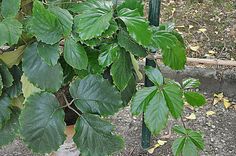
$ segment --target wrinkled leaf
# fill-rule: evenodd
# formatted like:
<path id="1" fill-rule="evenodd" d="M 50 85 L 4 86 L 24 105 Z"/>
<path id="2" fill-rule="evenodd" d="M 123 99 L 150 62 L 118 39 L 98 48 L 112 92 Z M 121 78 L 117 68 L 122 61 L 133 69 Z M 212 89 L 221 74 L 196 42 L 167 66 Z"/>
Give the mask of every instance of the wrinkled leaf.
<path id="1" fill-rule="evenodd" d="M 2 0 L 1 8 L 1 12 L 2 16 L 6 18 L 7 17 L 15 17 L 17 14 L 20 8 L 21 0 Z"/>

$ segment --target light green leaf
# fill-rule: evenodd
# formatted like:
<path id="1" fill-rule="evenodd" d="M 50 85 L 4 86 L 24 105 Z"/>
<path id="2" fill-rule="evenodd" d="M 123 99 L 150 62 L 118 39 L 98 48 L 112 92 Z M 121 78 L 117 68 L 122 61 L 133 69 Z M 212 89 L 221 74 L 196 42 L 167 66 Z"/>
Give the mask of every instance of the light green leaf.
<path id="1" fill-rule="evenodd" d="M 11 112 L 10 107 L 9 109 L 10 103 L 11 102 L 9 97 L 5 95 L 4 95 L 0 97 L 0 130 L 3 126 L 4 128 L 4 126 L 10 118 Z"/>
<path id="2" fill-rule="evenodd" d="M 161 130 L 165 128 L 168 120 L 168 116 L 169 112 L 168 108 L 166 104 L 165 98 L 162 92 L 156 92 L 152 98 L 147 105 L 145 110 L 144 113 L 144 119 L 145 123 L 152 134 L 155 135 L 159 134 Z"/>
<path id="3" fill-rule="evenodd" d="M 22 68 L 24 72 L 25 75 L 31 83 L 43 90 L 46 90 L 54 92 L 58 90 L 61 86 L 63 82 L 63 72 L 60 64 L 56 64 L 55 66 L 50 66 L 44 62 L 38 54 L 37 49 L 37 43 L 32 43 L 34 44 L 29 45 L 25 50 L 22 62 Z"/>
<path id="4" fill-rule="evenodd" d="M 88 62 L 88 58 L 86 53 L 83 47 L 83 46 L 78 43 L 72 38 L 71 37 L 65 40 L 64 51 L 64 57 L 66 62 L 74 68 L 79 69 L 77 70 L 85 69 L 87 68 Z"/>
<path id="5" fill-rule="evenodd" d="M 172 147 L 172 152 L 174 155 L 175 156 L 181 156 L 182 151 L 185 141 L 186 138 L 182 137 L 180 138 L 178 138 L 173 142 Z"/>
<path id="6" fill-rule="evenodd" d="M 151 80 L 155 85 L 159 86 L 163 85 L 164 81 L 164 79 L 162 73 L 156 68 L 150 66 L 146 66 L 145 69 L 145 73 L 148 77 L 150 81 Z"/>
<path id="7" fill-rule="evenodd" d="M 35 35 L 38 40 L 51 45 L 56 43 L 59 42 L 62 37 L 63 31 L 62 25 L 56 15 L 55 15 L 48 10 L 44 8 L 43 4 L 37 0 L 35 0 L 33 6 L 33 17 L 30 24 L 32 33 Z"/>
<path id="8" fill-rule="evenodd" d="M 39 55 L 42 59 L 43 60 L 50 66 L 54 66 L 56 65 L 58 60 L 60 56 L 59 51 L 59 45 L 58 43 L 53 45 L 49 45 L 41 42 L 38 45 L 38 53 Z"/>
<path id="9" fill-rule="evenodd" d="M 123 50 L 120 50 L 118 54 L 119 54 L 118 58 L 114 62 L 111 67 L 111 73 L 114 83 L 118 88 L 121 91 L 125 89 L 128 84 L 129 81 L 133 75 L 132 74 L 132 62 L 130 58 L 130 54 L 122 49 Z"/>
<path id="10" fill-rule="evenodd" d="M 18 137 L 19 129 L 19 122 L 18 120 L 20 112 L 19 109 L 14 108 L 13 110 L 12 108 L 12 114 L 11 112 L 10 120 L 7 121 L 7 122 L 1 130 L 0 128 L 0 137 L 1 135 L 0 143 L 0 147 L 8 144 L 12 142 L 16 137 L 17 135 Z"/>
<path id="11" fill-rule="evenodd" d="M 103 33 L 102 34 L 103 39 L 104 38 L 108 38 L 112 36 L 118 29 L 118 26 L 115 20 L 113 19 L 110 21 L 110 25 L 108 29 Z"/>
<path id="12" fill-rule="evenodd" d="M 104 32 L 109 28 L 111 19 L 112 19 L 113 13 L 112 7 L 111 3 L 109 3 L 105 1 L 101 0 L 103 1 L 90 2 L 93 3 L 95 4 L 93 5 L 89 5 L 92 6 L 81 14 L 75 17 L 75 21 L 78 34 L 79 32 L 80 37 L 82 40 L 86 40 L 101 36 L 103 32 Z M 87 5 L 89 2 L 88 2 L 84 4 Z"/>
<path id="13" fill-rule="evenodd" d="M 131 111 L 133 115 L 139 115 L 143 112 L 144 112 L 145 107 L 149 104 L 150 101 L 156 93 L 157 91 L 157 87 L 155 86 L 153 87 L 144 88 L 142 89 L 137 91 L 137 92 L 133 98 L 132 97 L 131 106 Z"/>
<path id="14" fill-rule="evenodd" d="M 7 17 L 15 17 L 17 14 L 20 8 L 21 0 L 2 0 L 1 8 L 1 12 L 2 16 L 6 18 Z"/>
<path id="15" fill-rule="evenodd" d="M 102 119 L 95 115 L 89 114 L 83 114 L 77 122 L 75 126 L 75 128 L 76 132 L 73 138 L 73 139 L 77 146 L 83 156 L 107 156 L 122 149 L 124 147 L 124 143 L 123 139 L 119 136 L 114 134 L 113 129 L 114 131 L 114 126 L 112 125 L 108 122 Z"/>
<path id="16" fill-rule="evenodd" d="M 31 83 L 30 83 L 24 73 L 21 78 L 22 87 L 22 91 L 25 98 L 26 99 L 32 94 L 36 93 L 41 91 L 42 90 L 36 87 Z"/>
<path id="17" fill-rule="evenodd" d="M 23 54 L 24 50 L 26 46 L 19 46 L 16 50 L 8 52 L 1 54 L 0 55 L 0 60 L 1 60 L 10 68 L 14 65 L 18 65 L 21 61 Z"/>
<path id="18" fill-rule="evenodd" d="M 2 78 L 3 86 L 8 87 L 12 86 L 13 85 L 13 81 L 14 81 L 13 77 L 10 72 L 8 68 L 5 63 L 3 63 L 0 59 L 0 74 Z"/>
<path id="19" fill-rule="evenodd" d="M 203 105 L 207 102 L 206 101 L 205 97 L 201 94 L 196 92 L 186 91 L 185 93 L 184 91 L 184 96 L 187 102 L 192 106 L 198 106 L 198 107 Z"/>
<path id="20" fill-rule="evenodd" d="M 163 60 L 164 64 L 172 68 L 173 69 L 178 70 L 183 69 L 186 62 L 186 51 L 184 46 L 183 48 L 183 45 L 174 35 L 169 32 L 157 31 L 159 30 L 153 29 L 153 36 L 152 43 L 155 48 L 160 48 L 162 52 Z"/>
<path id="21" fill-rule="evenodd" d="M 189 89 L 196 88 L 200 86 L 200 81 L 197 79 L 191 78 L 187 78 L 189 79 L 185 79 L 183 82 L 183 89 Z"/>
<path id="22" fill-rule="evenodd" d="M 204 141 L 202 136 L 201 133 L 194 131 L 190 130 L 189 134 L 188 132 L 189 137 L 191 140 L 195 145 L 196 146 L 200 149 L 203 150 L 205 145 L 204 146 Z"/>
<path id="23" fill-rule="evenodd" d="M 120 10 L 124 8 L 129 8 L 127 9 L 135 10 L 137 9 L 140 15 L 143 16 L 144 14 L 144 5 L 142 1 L 143 0 L 126 0 L 118 6 L 117 9 Z"/>
<path id="24" fill-rule="evenodd" d="M 181 89 L 175 84 L 167 84 L 167 85 L 163 87 L 163 91 L 166 101 L 168 107 L 171 113 L 174 118 L 179 118 L 181 116 L 183 109 L 184 102 L 183 102 L 182 98 L 183 94 Z"/>
<path id="25" fill-rule="evenodd" d="M 140 69 L 138 60 L 135 59 L 137 58 L 133 57 L 135 56 L 130 53 L 131 60 L 133 67 L 134 70 L 139 80 L 142 80 L 143 78 L 143 76 L 139 69 Z"/>
<path id="26" fill-rule="evenodd" d="M 41 92 L 43 93 L 38 93 L 34 94 L 27 98 L 25 103 L 25 107 L 22 111 L 20 117 L 21 131 L 21 135 L 24 141 L 28 146 L 31 149 L 35 152 L 40 153 L 50 153 L 51 151 L 55 151 L 62 145 L 66 138 L 64 132 L 66 127 L 64 120 L 65 115 L 63 109 L 60 108 L 60 105 L 56 98 L 53 94 L 45 92 Z"/>
<path id="27" fill-rule="evenodd" d="M 99 4 L 101 3 L 96 0 L 87 0 L 82 3 L 75 3 L 67 9 L 73 12 L 73 13 L 80 14 L 90 9 L 91 8 L 99 8 L 100 6 Z"/>
<path id="28" fill-rule="evenodd" d="M 99 56 L 98 60 L 100 65 L 104 67 L 106 67 L 112 64 L 115 59 L 116 59 L 118 54 L 117 54 L 120 49 L 119 50 L 119 46 L 115 43 L 113 44 L 106 45 L 101 48 L 102 52 Z"/>
<path id="29" fill-rule="evenodd" d="M 130 36 L 139 44 L 145 46 L 149 46 L 150 42 L 151 44 L 151 40 L 152 34 L 150 30 L 149 31 L 148 22 L 142 17 L 141 17 L 138 11 L 139 10 L 132 10 L 125 8 L 118 11 L 118 17 L 124 22 L 126 26 Z"/>
<path id="30" fill-rule="evenodd" d="M 18 21 L 16 19 L 10 18 L 4 18 L 6 19 L 2 19 L 4 20 L 0 22 L 0 46 L 1 46 L 7 43 L 8 44 L 11 46 L 17 43 L 22 33 L 22 24 Z"/>
<path id="31" fill-rule="evenodd" d="M 70 93 L 75 100 L 76 98 L 75 104 L 78 109 L 84 113 L 96 113 L 104 116 L 111 115 L 117 112 L 122 106 L 122 102 L 120 93 L 106 80 L 104 80 L 101 76 L 95 75 L 88 75 L 88 76 L 81 80 L 77 80 L 72 83 L 70 89 Z"/>
<path id="32" fill-rule="evenodd" d="M 174 126 L 173 129 L 176 133 L 183 135 L 187 134 L 187 132 L 185 128 L 181 126 Z"/>
<path id="33" fill-rule="evenodd" d="M 62 26 L 63 30 L 63 34 L 66 36 L 67 36 L 71 33 L 72 29 L 73 21 L 73 17 L 68 10 L 60 8 L 61 7 L 55 6 L 50 6 L 49 9 L 49 11 L 53 13 L 55 15 L 56 15 L 60 22 Z"/>
<path id="34" fill-rule="evenodd" d="M 128 33 L 123 30 L 120 30 L 118 34 L 118 44 L 125 49 L 133 54 L 133 55 L 141 57 L 145 57 L 147 54 L 146 49 L 141 46 L 134 41 L 129 35 Z"/>

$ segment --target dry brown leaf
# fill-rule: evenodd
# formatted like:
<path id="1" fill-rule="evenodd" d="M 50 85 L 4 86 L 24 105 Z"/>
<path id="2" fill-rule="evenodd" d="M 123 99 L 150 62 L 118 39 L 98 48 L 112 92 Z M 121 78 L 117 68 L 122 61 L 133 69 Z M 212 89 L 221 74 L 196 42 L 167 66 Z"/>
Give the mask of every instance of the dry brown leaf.
<path id="1" fill-rule="evenodd" d="M 190 115 L 185 117 L 187 119 L 191 120 L 195 120 L 196 118 L 196 117 L 195 113 L 191 113 Z"/>
<path id="2" fill-rule="evenodd" d="M 223 100 L 224 96 L 223 93 L 218 93 L 220 94 L 214 94 L 213 106 L 214 105 L 215 105 L 219 102 Z"/>
<path id="3" fill-rule="evenodd" d="M 223 103 L 226 109 L 228 109 L 231 105 L 231 104 L 228 99 L 225 99 L 224 97 L 223 102 Z"/>
<path id="4" fill-rule="evenodd" d="M 207 117 L 211 116 L 217 113 L 213 111 L 207 111 L 206 113 Z"/>
<path id="5" fill-rule="evenodd" d="M 156 144 L 153 146 L 155 147 L 153 147 L 149 149 L 148 148 L 148 153 L 150 154 L 154 154 L 152 153 L 156 150 L 155 149 L 165 144 L 167 141 L 159 140 L 158 140 Z"/>
<path id="6" fill-rule="evenodd" d="M 191 50 L 196 52 L 196 50 L 197 52 L 200 47 L 199 46 L 195 46 L 189 45 L 189 47 Z"/>
<path id="7" fill-rule="evenodd" d="M 207 31 L 207 29 L 203 28 L 199 29 L 199 31 L 203 33 Z"/>

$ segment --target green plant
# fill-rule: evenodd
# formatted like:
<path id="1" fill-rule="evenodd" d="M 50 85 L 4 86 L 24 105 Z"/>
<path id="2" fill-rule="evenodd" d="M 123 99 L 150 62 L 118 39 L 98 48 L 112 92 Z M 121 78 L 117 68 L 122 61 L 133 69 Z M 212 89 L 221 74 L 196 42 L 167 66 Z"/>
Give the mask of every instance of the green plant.
<path id="1" fill-rule="evenodd" d="M 145 123 L 155 136 L 166 126 L 169 114 L 176 118 L 180 118 L 184 107 L 184 99 L 193 106 L 202 106 L 205 102 L 205 98 L 192 90 L 200 85 L 196 79 L 188 79 L 181 85 L 174 81 L 164 78 L 158 68 L 146 67 L 144 71 L 155 86 L 136 91 L 136 79 L 141 77 L 137 60 L 147 56 L 151 51 L 159 49 L 163 57 L 164 64 L 176 70 L 183 69 L 186 61 L 185 47 L 182 37 L 174 31 L 172 25 L 162 25 L 158 27 L 149 26 L 147 21 L 143 17 L 143 3 L 138 0 L 126 0 L 121 3 L 106 1 L 88 0 L 84 2 L 61 0 L 45 0 L 41 2 L 37 0 L 1 0 L 0 44 L 1 48 L 0 63 L 0 146 L 10 143 L 16 136 L 20 136 L 30 149 L 37 153 L 47 153 L 57 150 L 66 138 L 64 132 L 66 125 L 64 108 L 69 107 L 78 117 L 75 127 L 76 132 L 73 139 L 83 156 L 100 156 L 109 155 L 122 149 L 124 145 L 123 139 L 114 133 L 114 127 L 105 118 L 114 114 L 124 107 L 131 101 L 131 110 L 134 116 L 144 112 Z M 183 136 L 174 142 L 173 151 L 175 155 L 197 155 L 198 149 L 203 149 L 203 141 L 200 133 L 181 127 L 174 127 L 175 131 Z M 8 48 L 3 49 L 3 45 Z"/>

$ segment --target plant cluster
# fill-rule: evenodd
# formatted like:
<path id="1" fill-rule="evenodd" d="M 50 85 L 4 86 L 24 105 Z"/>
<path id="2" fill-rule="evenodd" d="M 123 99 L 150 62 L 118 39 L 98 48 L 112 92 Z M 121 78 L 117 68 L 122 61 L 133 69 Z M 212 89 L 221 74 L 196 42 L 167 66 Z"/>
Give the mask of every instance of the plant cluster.
<path id="1" fill-rule="evenodd" d="M 144 119 L 145 123 L 153 135 L 158 135 L 163 128 L 165 128 L 170 115 L 176 119 L 180 118 L 183 111 L 185 100 L 194 107 L 201 106 L 205 103 L 204 97 L 193 90 L 201 84 L 196 79 L 187 79 L 181 84 L 163 77 L 159 69 L 147 66 L 144 71 L 155 86 L 146 88 L 136 91 L 136 81 L 143 76 L 139 70 L 138 59 L 147 57 L 151 51 L 156 51 L 162 55 L 164 64 L 175 70 L 183 69 L 186 61 L 185 45 L 181 36 L 173 30 L 173 25 L 162 25 L 158 27 L 150 26 L 143 13 L 143 4 L 141 0 L 126 0 L 121 2 L 105 0 L 89 0 L 82 2 L 67 0 L 1 0 L 0 31 L 0 113 L 0 146 L 6 145 L 18 137 L 22 138 L 25 143 L 35 153 L 49 153 L 58 149 L 66 139 L 64 132 L 66 127 L 64 109 L 69 108 L 77 114 L 77 120 L 75 126 L 75 134 L 73 139 L 83 156 L 106 156 L 123 149 L 124 142 L 121 136 L 115 134 L 114 127 L 106 118 L 113 115 L 130 103 L 132 115 L 139 115 L 144 112 Z M 177 125 L 174 130 L 183 136 L 174 141 L 172 149 L 175 156 L 181 155 L 185 156 L 198 155 L 198 151 L 204 148 L 203 140 L 200 133 Z M 59 100 L 58 93 L 65 88 L 69 88 L 68 94 L 60 94 L 64 99 L 64 104 Z"/>

